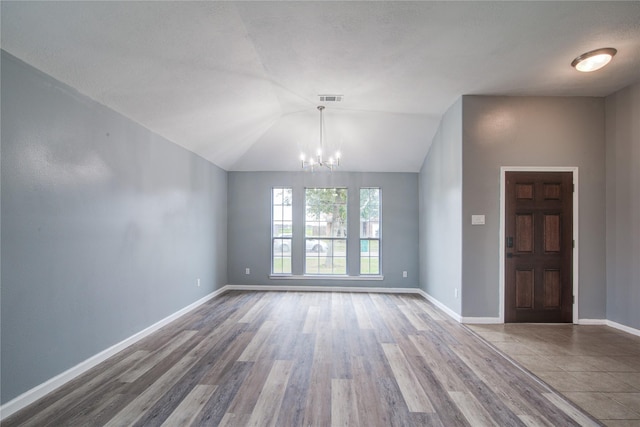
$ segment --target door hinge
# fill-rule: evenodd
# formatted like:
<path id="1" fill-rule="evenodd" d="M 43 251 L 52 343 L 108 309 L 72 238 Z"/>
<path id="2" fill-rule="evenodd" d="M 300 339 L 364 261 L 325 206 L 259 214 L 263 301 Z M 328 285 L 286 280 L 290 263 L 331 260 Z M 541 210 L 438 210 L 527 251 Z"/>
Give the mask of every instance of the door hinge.
<path id="1" fill-rule="evenodd" d="M 572 240 L 572 247 L 575 248 L 575 240 L 576 239 Z"/>
<path id="2" fill-rule="evenodd" d="M 572 298 L 572 304 L 575 304 L 575 295 L 573 295 Z"/>
<path id="3" fill-rule="evenodd" d="M 575 192 L 575 184 L 572 184 L 572 192 Z"/>

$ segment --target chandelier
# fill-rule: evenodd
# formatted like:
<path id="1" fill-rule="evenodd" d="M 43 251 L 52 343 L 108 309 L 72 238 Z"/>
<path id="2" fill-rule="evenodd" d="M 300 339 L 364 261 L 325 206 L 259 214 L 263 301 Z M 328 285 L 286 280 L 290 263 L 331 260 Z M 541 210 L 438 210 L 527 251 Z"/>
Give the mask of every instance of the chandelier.
<path id="1" fill-rule="evenodd" d="M 326 161 L 323 157 L 323 133 L 324 125 L 323 114 L 324 106 L 318 106 L 317 108 L 320 113 L 320 131 L 319 146 L 315 158 L 311 155 L 307 158 L 304 153 L 301 154 L 300 159 L 301 160 L 303 169 L 309 169 L 312 171 L 316 168 L 326 167 L 331 171 L 340 166 L 340 159 L 341 155 L 339 151 L 336 151 L 335 155 L 330 157 Z"/>

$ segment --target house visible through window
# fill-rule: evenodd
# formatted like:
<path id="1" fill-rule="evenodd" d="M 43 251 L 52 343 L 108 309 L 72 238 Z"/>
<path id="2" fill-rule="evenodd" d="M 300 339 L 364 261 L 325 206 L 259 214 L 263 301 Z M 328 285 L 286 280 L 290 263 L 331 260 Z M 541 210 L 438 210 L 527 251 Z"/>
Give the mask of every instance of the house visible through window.
<path id="1" fill-rule="evenodd" d="M 380 188 L 360 188 L 360 275 L 380 275 L 380 234 Z"/>
<path id="2" fill-rule="evenodd" d="M 292 221 L 293 217 L 292 206 L 292 188 L 272 188 L 272 274 L 291 274 L 292 270 L 291 256 L 292 242 Z"/>
<path id="3" fill-rule="evenodd" d="M 305 196 L 305 274 L 322 275 L 347 275 L 347 188 L 306 188 Z"/>

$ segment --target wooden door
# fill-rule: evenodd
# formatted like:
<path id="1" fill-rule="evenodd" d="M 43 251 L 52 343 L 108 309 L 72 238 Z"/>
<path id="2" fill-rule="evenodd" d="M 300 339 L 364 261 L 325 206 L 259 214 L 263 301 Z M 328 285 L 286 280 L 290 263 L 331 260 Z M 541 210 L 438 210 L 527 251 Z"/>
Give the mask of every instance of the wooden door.
<path id="1" fill-rule="evenodd" d="M 573 178 L 571 172 L 506 172 L 505 217 L 506 221 L 505 288 L 505 322 L 572 322 L 573 294 L 573 276 L 572 267 L 573 245 Z"/>

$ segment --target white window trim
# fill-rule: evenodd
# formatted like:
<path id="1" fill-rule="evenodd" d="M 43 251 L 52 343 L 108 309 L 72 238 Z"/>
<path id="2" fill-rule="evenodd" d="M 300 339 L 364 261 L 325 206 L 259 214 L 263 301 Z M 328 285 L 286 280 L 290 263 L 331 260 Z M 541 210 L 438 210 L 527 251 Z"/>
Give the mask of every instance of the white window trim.
<path id="1" fill-rule="evenodd" d="M 348 273 L 349 270 L 349 258 L 348 254 L 349 240 L 349 233 L 350 227 L 348 226 L 349 220 L 349 207 L 350 199 L 348 186 L 332 186 L 322 187 L 304 187 L 304 200 L 303 211 L 304 215 L 303 224 L 303 245 L 306 249 L 306 240 L 344 240 L 346 245 L 345 262 L 345 268 Z M 307 224 L 306 213 L 307 202 L 306 191 L 309 189 L 344 189 L 347 194 L 346 204 L 347 216 L 347 232 L 345 237 L 337 237 L 331 236 L 327 237 L 317 236 L 306 236 L 306 229 Z M 337 278 L 337 280 L 349 280 L 348 278 L 353 276 L 339 274 L 306 273 L 307 267 L 307 263 L 306 250 L 303 257 L 303 275 L 287 276 L 293 278 L 326 279 Z"/>
<path id="2" fill-rule="evenodd" d="M 309 280 L 321 280 L 344 281 L 380 281 L 384 280 L 384 275 L 361 275 L 357 276 L 339 275 L 332 275 L 310 274 L 301 275 L 279 274 L 270 274 L 268 279 L 275 280 L 300 280 L 304 281 Z"/>

